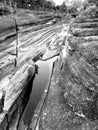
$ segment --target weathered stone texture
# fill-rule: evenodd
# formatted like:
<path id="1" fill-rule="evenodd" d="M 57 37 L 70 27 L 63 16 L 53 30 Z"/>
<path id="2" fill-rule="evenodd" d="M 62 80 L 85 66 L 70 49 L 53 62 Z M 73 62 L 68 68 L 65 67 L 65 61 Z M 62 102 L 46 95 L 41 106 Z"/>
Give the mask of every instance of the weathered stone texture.
<path id="1" fill-rule="evenodd" d="M 90 130 L 95 130 L 95 127 L 97 127 L 97 123 L 94 127 L 91 128 L 91 120 L 94 124 L 98 119 L 98 39 L 97 34 L 98 36 L 98 30 L 97 26 L 98 22 L 96 21 L 95 23 L 95 18 L 97 18 L 98 17 L 96 8 L 94 9 L 95 8 L 88 10 L 85 13 L 84 12 L 79 20 L 79 17 L 78 17 L 71 26 L 70 31 L 70 32 L 72 35 L 72 41 L 69 36 L 69 44 L 71 48 L 69 51 L 69 56 L 66 60 L 64 67 L 63 78 L 62 82 L 64 82 L 63 88 L 64 94 L 64 96 L 68 104 L 74 113 L 79 116 L 85 119 L 86 121 L 85 120 L 86 123 L 89 122 L 88 125 L 89 128 L 86 127 L 85 130 L 89 129 Z M 87 19 L 89 18 L 90 20 Z M 84 21 L 82 20 L 85 19 Z M 78 24 L 77 22 L 78 19 Z M 93 20 L 94 18 L 94 22 Z"/>
<path id="2" fill-rule="evenodd" d="M 61 71 L 57 74 L 61 76 L 57 76 L 51 84 L 51 89 L 42 113 L 40 121 L 40 130 L 97 130 L 98 128 L 98 27 L 97 29 L 98 23 L 98 9 L 96 8 L 89 8 L 77 18 L 76 19 L 70 26 L 70 31 L 69 29 L 70 36 L 69 34 L 67 40 L 67 44 L 65 40 L 65 49 L 67 45 L 67 49 L 68 54 L 64 57 L 66 59 L 60 59 L 60 65 L 62 61 Z"/>

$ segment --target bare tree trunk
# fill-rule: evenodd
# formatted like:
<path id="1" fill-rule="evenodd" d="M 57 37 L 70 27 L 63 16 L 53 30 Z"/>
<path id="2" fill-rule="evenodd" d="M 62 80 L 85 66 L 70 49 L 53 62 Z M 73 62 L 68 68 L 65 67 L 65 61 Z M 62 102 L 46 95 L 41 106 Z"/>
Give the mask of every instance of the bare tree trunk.
<path id="1" fill-rule="evenodd" d="M 7 5 L 7 4 L 6 0 L 4 0 L 4 4 Z"/>
<path id="2" fill-rule="evenodd" d="M 12 6 L 12 0 L 9 0 L 10 9 Z"/>

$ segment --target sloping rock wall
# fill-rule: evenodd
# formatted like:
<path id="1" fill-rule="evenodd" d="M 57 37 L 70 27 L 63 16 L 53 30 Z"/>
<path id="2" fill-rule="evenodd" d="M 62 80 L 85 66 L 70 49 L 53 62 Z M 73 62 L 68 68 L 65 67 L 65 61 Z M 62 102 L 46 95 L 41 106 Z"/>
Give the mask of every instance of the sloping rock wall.
<path id="1" fill-rule="evenodd" d="M 64 69 L 63 76 L 62 74 L 63 79 L 62 81 L 64 85 L 61 86 L 63 86 L 64 96 L 67 103 L 70 108 L 73 112 L 74 113 L 85 120 L 85 121 L 88 125 L 88 127 L 85 127 L 85 130 L 89 129 L 90 130 L 95 130 L 95 126 L 96 128 L 98 121 L 94 127 L 91 127 L 92 122 L 94 122 L 95 123 L 98 119 L 98 20 L 97 22 L 98 16 L 98 10 L 97 8 L 93 8 L 88 10 L 81 15 L 81 17 L 76 18 L 76 20 L 71 24 L 70 31 L 71 36 L 68 37 L 69 47 L 70 45 L 69 53 L 68 57 L 65 60 Z M 66 42 L 65 45 L 66 47 Z M 96 18 L 96 22 L 95 20 Z"/>
<path id="2" fill-rule="evenodd" d="M 65 45 L 62 50 L 61 54 L 61 58 L 59 60 L 58 65 L 56 65 L 56 71 L 55 71 L 51 81 L 51 85 L 49 94 L 40 117 L 39 125 L 39 129 L 42 130 L 97 130 L 98 128 L 98 9 L 96 8 L 89 8 L 73 21 L 70 26 L 68 32 L 68 34 L 65 40 Z M 56 75 L 57 72 L 57 77 Z"/>
<path id="3" fill-rule="evenodd" d="M 6 94 L 2 94 L 2 96 L 1 100 L 3 100 L 2 107 L 2 111 L 0 113 L 0 130 L 16 130 L 18 125 L 19 120 L 21 116 L 26 104 L 29 97 L 29 93 L 27 98 L 26 94 L 26 90 L 27 92 L 29 88 L 30 92 L 32 88 L 32 84 L 30 87 L 30 83 L 29 85 L 31 79 L 34 78 L 35 72 L 35 65 L 33 61 L 29 61 L 29 62 L 25 64 L 18 70 L 17 71 L 15 74 L 16 75 L 11 75 L 11 74 L 7 76 L 2 80 L 0 82 L 0 92 L 4 92 Z"/>

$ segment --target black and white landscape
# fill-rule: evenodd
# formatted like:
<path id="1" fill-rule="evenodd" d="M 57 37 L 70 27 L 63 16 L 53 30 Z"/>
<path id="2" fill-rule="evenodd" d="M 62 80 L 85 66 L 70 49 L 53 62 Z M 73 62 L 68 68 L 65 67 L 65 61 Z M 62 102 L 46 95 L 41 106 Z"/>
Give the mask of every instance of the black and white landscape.
<path id="1" fill-rule="evenodd" d="M 0 0 L 0 130 L 98 130 L 98 76 L 98 9 L 98 4 L 97 0 L 66 0 L 61 3 L 55 0 L 54 1 L 40 0 Z"/>

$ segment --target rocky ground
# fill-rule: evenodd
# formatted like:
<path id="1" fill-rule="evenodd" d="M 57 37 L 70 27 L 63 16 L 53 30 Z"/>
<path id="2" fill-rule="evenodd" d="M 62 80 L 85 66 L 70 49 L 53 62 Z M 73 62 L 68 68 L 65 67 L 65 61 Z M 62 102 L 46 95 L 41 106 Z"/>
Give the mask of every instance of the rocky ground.
<path id="1" fill-rule="evenodd" d="M 68 29 L 67 37 L 66 37 L 64 45 L 60 55 L 60 58 L 56 61 L 54 69 L 54 72 L 51 81 L 49 93 L 43 107 L 43 109 L 39 118 L 39 129 L 42 130 L 97 130 L 98 128 L 98 76 L 98 43 L 98 27 L 97 29 L 98 21 L 98 9 L 96 8 L 89 8 L 78 17 L 74 20 L 73 20 Z"/>
<path id="2" fill-rule="evenodd" d="M 0 56 L 0 75 L 1 83 L 0 81 L 1 88 L 6 88 L 1 90 L 1 92 L 5 92 L 5 101 L 3 107 L 3 112 L 0 116 L 1 123 L 4 113 L 9 113 L 9 104 L 13 99 L 13 95 L 17 95 L 21 92 L 19 88 L 23 89 L 23 86 L 16 83 L 21 83 L 21 82 L 25 83 L 26 79 L 28 79 L 28 75 L 35 71 L 35 63 L 30 61 L 37 61 L 40 56 L 40 60 L 46 60 L 51 58 L 55 55 L 59 55 L 59 57 L 54 64 L 53 68 L 53 72 L 49 86 L 49 91 L 46 97 L 46 99 L 41 111 L 39 114 L 38 121 L 39 130 L 97 130 L 98 128 L 98 84 L 97 74 L 98 68 L 98 57 L 97 59 L 98 53 L 98 49 L 97 45 L 98 39 L 98 8 L 92 7 L 86 10 L 80 14 L 77 18 L 73 19 L 66 23 L 64 17 L 62 21 L 55 23 L 54 18 L 46 22 L 36 26 L 36 25 L 28 27 L 21 27 L 21 31 L 18 37 L 18 57 L 16 58 L 15 55 L 16 49 L 16 45 L 17 41 L 12 39 L 7 40 L 1 43 L 0 46 L 1 51 Z M 7 124 L 5 128 L 9 128 L 9 124 L 11 117 L 10 115 L 4 123 Z M 33 130 L 34 126 L 32 121 L 28 129 Z M 15 67 L 15 57 L 18 62 Z M 15 123 L 15 130 L 16 130 L 18 123 Z M 24 72 L 24 76 L 23 78 L 22 72 Z M 15 83 L 11 83 L 17 79 Z M 19 103 L 17 102 L 17 103 L 19 107 Z M 34 119 L 37 117 L 33 117 Z M 12 97 L 9 96 L 12 95 Z M 13 113 L 13 111 L 10 112 Z"/>
<path id="3" fill-rule="evenodd" d="M 40 22 L 39 20 L 33 21 L 35 23 L 29 26 L 23 26 L 19 27 L 18 36 L 17 35 L 13 37 L 13 36 L 1 40 L 0 45 L 0 85 L 1 99 L 0 126 L 0 130 L 4 130 L 2 129 L 9 130 L 16 130 L 19 122 L 19 119 L 24 108 L 23 100 L 25 96 L 26 91 L 24 91 L 26 85 L 34 76 L 36 68 L 35 69 L 35 64 L 34 62 L 39 59 L 39 57 L 43 60 L 53 57 L 54 55 L 58 55 L 60 52 L 61 46 L 63 43 L 65 33 L 67 28 L 67 24 L 63 21 L 59 23 L 60 19 L 56 16 L 52 16 L 54 15 L 47 16 L 47 14 L 41 14 L 40 17 Z M 13 116 L 16 116 L 16 121 L 11 120 Z M 3 34 L 7 32 L 3 32 L 1 38 L 6 35 Z M 16 44 L 17 46 L 17 56 L 16 53 Z M 10 35 L 11 31 L 12 30 L 8 30 Z M 42 54 L 44 56 L 41 58 Z M 58 47 L 58 49 L 54 49 Z"/>

